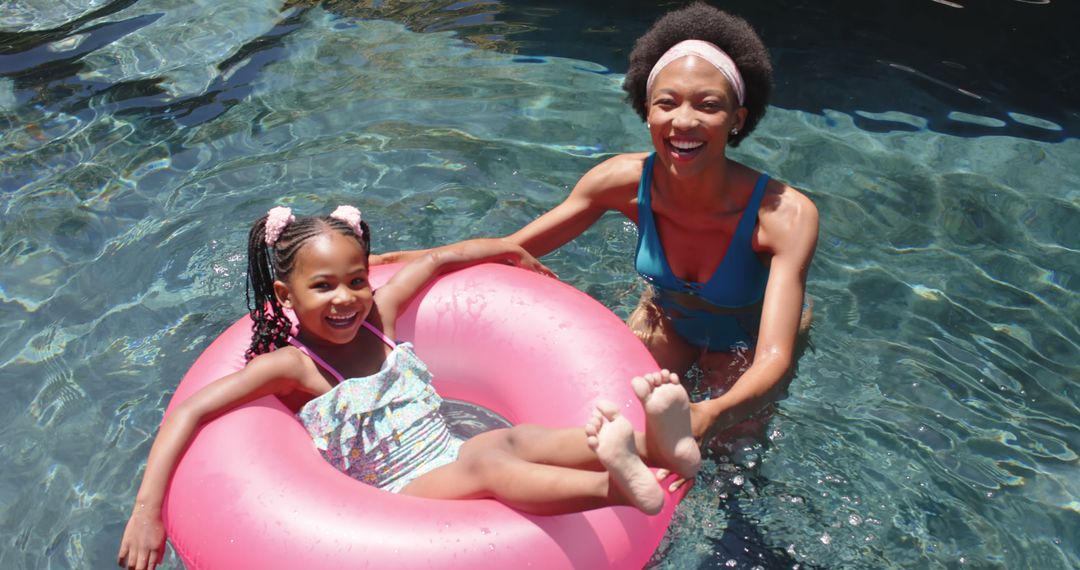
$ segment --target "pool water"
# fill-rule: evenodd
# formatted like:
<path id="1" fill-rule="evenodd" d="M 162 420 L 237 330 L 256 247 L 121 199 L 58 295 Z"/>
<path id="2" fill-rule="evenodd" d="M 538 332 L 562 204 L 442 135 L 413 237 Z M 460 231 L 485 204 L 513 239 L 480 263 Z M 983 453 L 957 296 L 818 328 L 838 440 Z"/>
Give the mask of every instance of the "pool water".
<path id="1" fill-rule="evenodd" d="M 424 246 L 473 236 L 508 234 L 560 201 L 582 173 L 611 153 L 649 148 L 646 129 L 623 101 L 619 66 L 635 36 L 667 5 L 629 3 L 625 14 L 601 16 L 586 3 L 446 2 L 299 3 L 189 0 L 19 0 L 0 12 L 0 455 L 0 568 L 104 568 L 113 562 L 154 431 L 181 375 L 204 347 L 244 310 L 244 249 L 248 224 L 277 203 L 314 214 L 348 202 L 363 209 L 377 251 Z M 1076 74 L 1065 67 L 1010 85 L 992 76 L 993 62 L 931 57 L 916 44 L 910 60 L 870 31 L 901 9 L 883 0 L 880 12 L 823 13 L 819 3 L 789 2 L 793 19 L 771 27 L 785 3 L 744 11 L 776 45 L 777 103 L 735 157 L 807 192 L 821 211 L 822 229 L 808 288 L 816 303 L 811 344 L 789 389 L 757 432 L 731 438 L 713 451 L 652 564 L 659 568 L 1080 568 L 1080 392 L 1080 145 L 1076 138 L 1080 104 L 1066 98 Z M 636 236 L 634 225 L 612 214 L 545 261 L 564 279 L 626 317 L 639 290 L 630 260 Z M 1055 47 L 1061 18 L 1047 18 L 1061 3 L 1013 2 L 1019 49 Z M 912 9 L 947 22 L 975 9 L 960 0 L 924 0 Z M 793 37 L 802 22 L 817 35 L 832 22 L 833 44 Z M 985 56 L 1016 72 L 1023 67 L 995 51 Z M 572 21 L 582 40 L 557 32 Z M 814 53 L 834 60 L 807 66 Z M 839 62 L 846 43 L 861 46 Z M 164 567 L 182 567 L 171 553 Z"/>

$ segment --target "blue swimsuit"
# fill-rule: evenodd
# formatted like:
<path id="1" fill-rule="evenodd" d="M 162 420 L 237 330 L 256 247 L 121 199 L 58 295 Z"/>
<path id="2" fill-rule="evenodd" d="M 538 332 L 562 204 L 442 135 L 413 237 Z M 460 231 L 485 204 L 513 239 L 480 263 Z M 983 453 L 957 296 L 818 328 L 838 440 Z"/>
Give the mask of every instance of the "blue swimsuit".
<path id="1" fill-rule="evenodd" d="M 639 235 L 635 264 L 637 270 L 654 288 L 656 303 L 671 320 L 676 331 L 686 340 L 696 346 L 712 351 L 730 351 L 741 346 L 751 346 L 756 342 L 760 321 L 762 303 L 769 274 L 768 268 L 763 266 L 751 246 L 757 214 L 768 180 L 764 173 L 760 176 L 720 265 L 706 283 L 687 281 L 675 276 L 670 268 L 658 234 L 651 205 L 652 171 L 655 153 L 651 153 L 645 162 L 638 188 L 638 221 Z"/>

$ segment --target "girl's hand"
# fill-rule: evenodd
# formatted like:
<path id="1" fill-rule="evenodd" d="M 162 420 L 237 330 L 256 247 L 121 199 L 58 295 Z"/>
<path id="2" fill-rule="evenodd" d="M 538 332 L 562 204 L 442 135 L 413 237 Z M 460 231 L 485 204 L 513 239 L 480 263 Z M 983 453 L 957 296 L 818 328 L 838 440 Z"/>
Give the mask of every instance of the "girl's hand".
<path id="1" fill-rule="evenodd" d="M 160 509 L 153 509 L 141 504 L 137 504 L 131 517 L 126 526 L 118 555 L 118 566 L 132 570 L 153 570 L 161 561 L 161 557 L 164 551 L 165 531 L 160 515 Z"/>

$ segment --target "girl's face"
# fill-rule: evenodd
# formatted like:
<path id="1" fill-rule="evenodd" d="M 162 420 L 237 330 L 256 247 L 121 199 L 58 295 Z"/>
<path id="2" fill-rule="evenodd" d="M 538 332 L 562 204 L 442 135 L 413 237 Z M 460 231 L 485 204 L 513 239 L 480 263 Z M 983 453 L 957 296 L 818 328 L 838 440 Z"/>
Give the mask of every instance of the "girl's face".
<path id="1" fill-rule="evenodd" d="M 300 324 L 300 339 L 306 342 L 336 344 L 346 344 L 353 340 L 374 304 L 372 288 L 368 280 L 368 267 L 365 252 L 357 240 L 335 231 L 326 231 L 305 243 L 298 252 L 293 271 L 286 282 L 276 281 L 274 287 L 280 304 L 293 310 Z"/>
<path id="2" fill-rule="evenodd" d="M 686 56 L 673 61 L 658 74 L 648 97 L 648 121 L 651 137 L 659 160 L 677 173 L 692 174 L 725 157 L 725 149 L 731 128 L 742 128 L 747 113 L 746 109 L 739 106 L 736 93 L 724 75 L 711 64 L 695 56 Z"/>

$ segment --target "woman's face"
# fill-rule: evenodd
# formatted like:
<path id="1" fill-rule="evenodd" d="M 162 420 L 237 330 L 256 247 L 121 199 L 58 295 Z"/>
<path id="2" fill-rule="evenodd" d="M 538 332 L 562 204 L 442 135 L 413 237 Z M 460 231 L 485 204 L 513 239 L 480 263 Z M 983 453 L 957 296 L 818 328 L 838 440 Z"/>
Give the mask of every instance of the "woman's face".
<path id="1" fill-rule="evenodd" d="M 686 56 L 673 61 L 658 74 L 648 97 L 648 122 L 652 140 L 660 161 L 679 174 L 692 174 L 724 160 L 727 139 L 732 128 L 742 128 L 747 112 L 745 108 L 740 107 L 734 90 L 724 75 L 711 64 L 695 56 Z"/>

